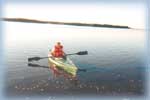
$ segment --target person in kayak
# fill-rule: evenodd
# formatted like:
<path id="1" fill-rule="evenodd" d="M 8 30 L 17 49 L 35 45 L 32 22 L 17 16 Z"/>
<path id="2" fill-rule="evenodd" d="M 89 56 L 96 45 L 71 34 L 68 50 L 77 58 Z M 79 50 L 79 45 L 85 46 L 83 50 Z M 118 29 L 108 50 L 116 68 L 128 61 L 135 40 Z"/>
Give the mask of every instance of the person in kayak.
<path id="1" fill-rule="evenodd" d="M 54 57 L 62 58 L 66 55 L 65 54 L 63 50 L 63 47 L 60 42 L 57 42 L 53 49 L 52 48 L 51 55 Z"/>

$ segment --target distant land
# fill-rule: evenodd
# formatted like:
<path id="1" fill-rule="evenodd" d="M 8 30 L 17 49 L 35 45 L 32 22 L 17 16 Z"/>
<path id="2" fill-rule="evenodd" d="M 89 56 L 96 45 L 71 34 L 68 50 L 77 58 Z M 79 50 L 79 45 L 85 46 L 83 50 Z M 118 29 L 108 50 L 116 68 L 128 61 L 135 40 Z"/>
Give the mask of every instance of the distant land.
<path id="1" fill-rule="evenodd" d="M 65 22 L 51 21 L 44 21 L 31 19 L 21 18 L 4 18 L 1 20 L 5 21 L 20 22 L 32 23 L 47 24 L 51 24 L 66 25 L 81 26 L 97 27 L 101 27 L 112 28 L 121 28 L 130 29 L 130 27 L 128 26 L 116 25 L 104 24 L 100 24 L 86 23 L 71 22 Z"/>

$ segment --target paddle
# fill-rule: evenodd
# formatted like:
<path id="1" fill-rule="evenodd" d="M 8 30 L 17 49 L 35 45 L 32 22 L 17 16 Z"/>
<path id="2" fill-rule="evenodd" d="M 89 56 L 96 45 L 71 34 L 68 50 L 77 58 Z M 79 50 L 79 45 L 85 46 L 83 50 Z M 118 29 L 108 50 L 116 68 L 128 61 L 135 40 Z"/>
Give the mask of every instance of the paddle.
<path id="1" fill-rule="evenodd" d="M 80 51 L 80 52 L 69 54 L 65 54 L 66 56 L 71 55 L 87 55 L 89 53 L 86 51 Z M 31 57 L 33 58 L 28 58 L 29 63 L 31 61 L 37 61 L 41 59 L 49 58 L 51 57 Z"/>
<path id="2" fill-rule="evenodd" d="M 46 68 L 50 68 L 47 66 L 42 66 L 37 64 L 29 63 L 28 62 L 28 66 L 33 67 L 37 67 Z M 86 72 L 88 70 L 84 69 L 80 69 L 79 67 L 78 71 Z"/>

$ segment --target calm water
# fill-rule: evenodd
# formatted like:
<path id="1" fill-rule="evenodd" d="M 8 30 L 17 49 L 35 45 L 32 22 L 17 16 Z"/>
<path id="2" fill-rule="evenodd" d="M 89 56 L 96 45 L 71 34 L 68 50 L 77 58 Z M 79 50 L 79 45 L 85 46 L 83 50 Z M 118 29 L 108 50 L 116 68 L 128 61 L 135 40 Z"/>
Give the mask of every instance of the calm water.
<path id="1" fill-rule="evenodd" d="M 48 25 L 43 25 L 19 23 L 6 23 L 6 38 L 5 45 L 6 53 L 5 51 L 6 71 L 6 80 L 5 91 L 6 95 L 20 96 L 25 95 L 36 95 L 40 96 L 47 95 L 79 95 L 83 95 L 88 94 L 95 95 L 141 95 L 145 93 L 144 86 L 144 71 L 145 63 L 144 58 L 145 46 L 144 48 L 145 40 L 145 33 L 143 30 L 121 29 L 98 28 L 90 27 L 76 27 L 70 26 Z M 88 70 L 86 72 L 78 71 L 77 77 L 77 81 L 69 80 L 62 77 L 54 77 L 50 69 L 43 68 L 38 67 L 38 68 L 29 67 L 27 62 L 28 57 L 40 56 L 42 57 L 47 56 L 48 52 L 53 46 L 57 41 L 61 41 L 64 47 L 65 53 L 72 53 L 84 50 L 87 50 L 89 54 L 88 55 L 80 56 L 75 55 L 70 57 L 72 60 L 79 68 Z M 42 60 L 33 62 L 32 63 L 41 65 L 42 66 L 48 66 L 48 62 L 47 58 Z"/>

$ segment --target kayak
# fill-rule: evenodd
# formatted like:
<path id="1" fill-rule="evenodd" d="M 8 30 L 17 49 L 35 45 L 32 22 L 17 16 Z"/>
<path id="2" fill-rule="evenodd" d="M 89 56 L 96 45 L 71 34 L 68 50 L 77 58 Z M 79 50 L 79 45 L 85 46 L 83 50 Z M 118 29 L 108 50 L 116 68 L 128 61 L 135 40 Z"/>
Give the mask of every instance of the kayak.
<path id="1" fill-rule="evenodd" d="M 76 66 L 71 60 L 69 57 L 63 58 L 59 58 L 53 57 L 53 56 L 49 54 L 48 56 L 49 58 L 48 59 L 51 66 L 54 65 L 59 69 L 62 70 L 68 74 L 69 74 L 73 77 L 76 77 L 77 72 L 78 68 Z"/>

